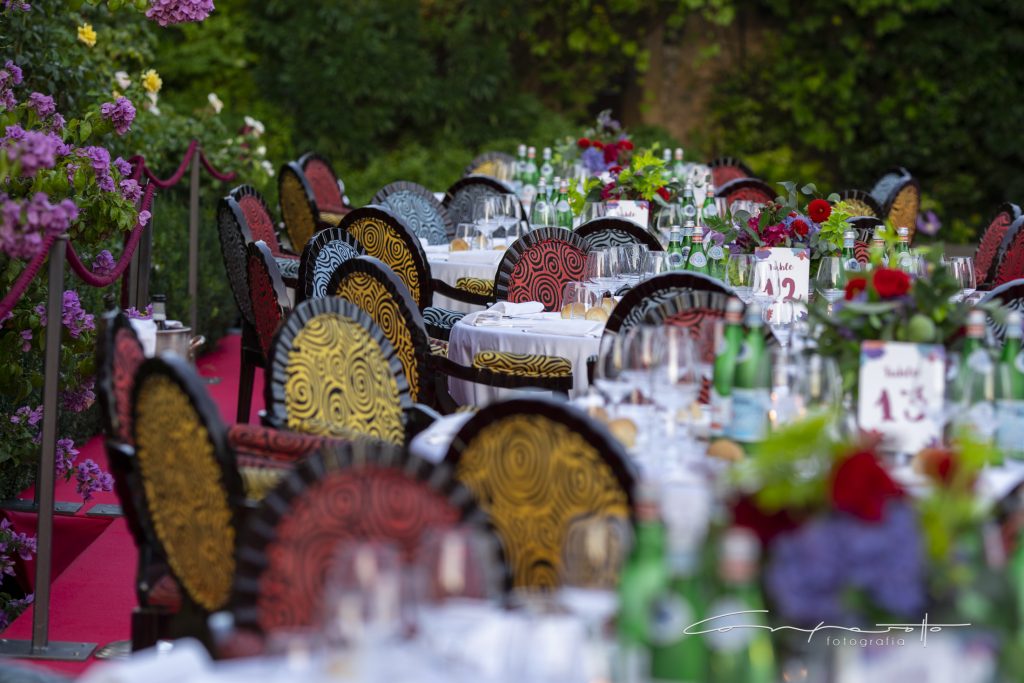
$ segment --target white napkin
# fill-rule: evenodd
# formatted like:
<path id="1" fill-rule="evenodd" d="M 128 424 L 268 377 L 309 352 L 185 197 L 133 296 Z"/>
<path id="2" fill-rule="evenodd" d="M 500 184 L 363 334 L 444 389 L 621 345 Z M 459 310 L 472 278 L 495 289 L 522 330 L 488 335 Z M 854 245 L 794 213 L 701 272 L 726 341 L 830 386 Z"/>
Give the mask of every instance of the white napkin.
<path id="1" fill-rule="evenodd" d="M 515 303 L 504 301 L 496 303 L 487 310 L 488 313 L 497 313 L 503 316 L 515 316 L 544 312 L 544 304 L 534 301 Z"/>
<path id="2" fill-rule="evenodd" d="M 191 639 L 176 640 L 170 650 L 164 644 L 132 654 L 131 658 L 123 661 L 111 661 L 95 664 L 78 680 L 83 683 L 137 683 L 141 681 L 148 683 L 175 683 L 191 679 L 211 670 L 213 662 L 206 650 L 198 641 Z"/>
<path id="3" fill-rule="evenodd" d="M 561 336 L 582 337 L 595 335 L 603 331 L 604 323 L 598 321 L 578 320 L 554 320 L 552 321 L 547 321 L 533 326 L 528 330 L 533 333 Z"/>
<path id="4" fill-rule="evenodd" d="M 503 252 L 498 250 L 466 250 L 462 251 L 455 251 L 448 254 L 448 262 L 478 263 L 487 264 L 496 264 L 500 262 L 503 256 Z"/>
<path id="5" fill-rule="evenodd" d="M 145 357 L 151 357 L 155 355 L 156 347 L 156 324 L 152 320 L 130 319 L 129 321 L 139 339 L 144 351 Z"/>

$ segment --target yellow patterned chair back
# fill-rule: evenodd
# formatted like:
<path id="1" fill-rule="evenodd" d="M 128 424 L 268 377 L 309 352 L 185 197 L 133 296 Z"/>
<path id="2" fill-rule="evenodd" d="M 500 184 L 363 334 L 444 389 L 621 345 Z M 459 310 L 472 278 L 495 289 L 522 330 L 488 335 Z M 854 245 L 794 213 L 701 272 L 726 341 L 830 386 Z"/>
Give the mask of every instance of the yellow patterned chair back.
<path id="1" fill-rule="evenodd" d="M 905 167 L 896 167 L 886 172 L 876 183 L 870 193 L 881 207 L 882 211 L 879 217 L 891 221 L 896 228 L 907 227 L 912 241 L 916 230 L 916 224 L 920 203 L 920 184 Z"/>
<path id="2" fill-rule="evenodd" d="M 509 182 L 513 180 L 516 158 L 510 154 L 503 152 L 485 152 L 476 157 L 464 170 L 464 176 L 473 175 L 485 175 L 503 181 Z"/>
<path id="3" fill-rule="evenodd" d="M 402 364 L 409 386 L 410 399 L 415 402 L 433 404 L 426 368 L 425 360 L 431 353 L 422 315 L 401 280 L 381 260 L 368 256 L 363 256 L 341 263 L 330 277 L 327 292 L 355 304 L 372 318 L 395 349 Z"/>
<path id="4" fill-rule="evenodd" d="M 244 499 L 243 488 L 218 410 L 191 366 L 177 357 L 166 355 L 145 361 L 139 369 L 134 391 L 132 419 L 136 466 L 142 486 L 145 507 L 154 532 L 174 575 L 190 600 L 203 611 L 214 611 L 224 607 L 230 595 L 235 568 L 237 512 Z"/>
<path id="5" fill-rule="evenodd" d="M 601 426 L 566 404 L 532 398 L 492 404 L 478 411 L 455 436 L 445 460 L 454 467 L 457 479 L 474 493 L 478 504 L 489 516 L 501 540 L 515 587 L 548 588 L 559 584 L 561 555 L 570 525 L 583 515 L 608 516 L 628 521 L 633 519 L 633 490 L 636 478 L 619 442 Z"/>
<path id="6" fill-rule="evenodd" d="M 389 267 L 402 280 L 420 310 L 430 306 L 433 293 L 429 265 L 419 240 L 400 217 L 384 207 L 369 205 L 351 211 L 343 218 L 338 227 L 353 236 L 363 247 L 367 255 L 377 258 Z"/>
<path id="7" fill-rule="evenodd" d="M 851 216 L 866 216 L 878 218 L 882 217 L 882 208 L 871 194 L 863 190 L 849 189 L 839 193 L 840 200 L 849 207 Z"/>
<path id="8" fill-rule="evenodd" d="M 399 355 L 379 326 L 356 304 L 335 297 L 306 300 L 297 306 L 278 332 L 270 355 L 265 383 L 265 400 L 269 423 L 279 429 L 328 436 L 346 437 L 364 435 L 393 443 L 403 443 L 405 434 L 405 413 L 412 406 L 408 383 Z"/>
<path id="9" fill-rule="evenodd" d="M 292 250 L 297 254 L 301 253 L 306 244 L 317 230 L 319 217 L 319 212 L 312 190 L 301 169 L 295 162 L 289 162 L 281 167 L 278 180 L 279 198 L 282 218 L 291 243 Z"/>

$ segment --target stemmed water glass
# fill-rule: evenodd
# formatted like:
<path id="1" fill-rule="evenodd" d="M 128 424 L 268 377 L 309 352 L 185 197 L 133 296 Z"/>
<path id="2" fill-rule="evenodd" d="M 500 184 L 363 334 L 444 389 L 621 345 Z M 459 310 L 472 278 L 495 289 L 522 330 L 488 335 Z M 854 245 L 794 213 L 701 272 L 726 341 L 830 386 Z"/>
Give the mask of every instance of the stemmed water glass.
<path id="1" fill-rule="evenodd" d="M 656 344 L 660 351 L 656 357 L 650 378 L 652 399 L 656 406 L 664 412 L 668 451 L 670 455 L 669 472 L 678 461 L 678 451 L 685 452 L 689 444 L 688 420 L 684 420 L 682 434 L 677 434 L 677 427 L 680 423 L 679 415 L 685 415 L 699 395 L 702 376 L 694 343 L 687 328 L 673 325 L 667 325 L 656 328 Z"/>
<path id="2" fill-rule="evenodd" d="M 671 233 L 674 230 L 681 230 L 683 225 L 682 207 L 674 203 L 661 207 L 655 217 L 654 225 L 664 247 L 669 244 Z"/>
<path id="3" fill-rule="evenodd" d="M 501 206 L 501 213 L 499 217 L 499 221 L 505 232 L 506 244 L 510 244 L 520 237 L 520 229 L 522 222 L 522 206 L 517 196 L 510 193 L 497 196 Z"/>
<path id="4" fill-rule="evenodd" d="M 579 220 L 579 225 L 605 217 L 607 213 L 607 205 L 603 202 L 585 202 Z"/>
<path id="5" fill-rule="evenodd" d="M 963 301 L 969 298 L 977 289 L 977 278 L 973 258 L 968 256 L 960 256 L 948 258 L 948 268 L 953 276 L 959 284 L 961 289 L 961 294 L 957 300 Z"/>
<path id="6" fill-rule="evenodd" d="M 824 257 L 820 260 L 818 270 L 815 279 L 815 288 L 829 303 L 828 309 L 831 314 L 833 304 L 844 296 L 845 277 L 841 259 L 837 257 Z"/>
<path id="7" fill-rule="evenodd" d="M 617 334 L 610 337 L 603 338 L 598 356 L 594 379 L 594 384 L 597 389 L 605 398 L 613 412 L 618 412 L 621 403 L 628 397 L 632 390 L 632 386 L 626 377 L 628 368 L 626 350 L 626 334 Z"/>
<path id="8" fill-rule="evenodd" d="M 341 547 L 329 570 L 325 587 L 326 631 L 329 638 L 355 649 L 375 649 L 399 637 L 403 631 L 403 591 L 402 568 L 399 551 L 394 545 L 380 542 L 350 542 Z"/>
<path id="9" fill-rule="evenodd" d="M 663 251 L 648 251 L 643 257 L 641 267 L 641 279 L 647 279 L 674 270 L 668 253 Z"/>
<path id="10" fill-rule="evenodd" d="M 585 269 L 586 279 L 597 287 L 602 297 L 606 291 L 614 290 L 617 279 L 620 273 L 618 254 L 613 248 L 603 250 L 595 250 L 588 253 Z"/>
<path id="11" fill-rule="evenodd" d="M 754 274 L 755 257 L 750 254 L 730 254 L 727 260 L 725 278 L 727 283 L 735 292 L 744 304 L 749 304 L 752 299 L 753 278 Z"/>
<path id="12" fill-rule="evenodd" d="M 498 196 L 492 195 L 478 198 L 473 205 L 473 220 L 485 240 L 490 246 L 493 233 L 503 225 L 504 200 Z"/>

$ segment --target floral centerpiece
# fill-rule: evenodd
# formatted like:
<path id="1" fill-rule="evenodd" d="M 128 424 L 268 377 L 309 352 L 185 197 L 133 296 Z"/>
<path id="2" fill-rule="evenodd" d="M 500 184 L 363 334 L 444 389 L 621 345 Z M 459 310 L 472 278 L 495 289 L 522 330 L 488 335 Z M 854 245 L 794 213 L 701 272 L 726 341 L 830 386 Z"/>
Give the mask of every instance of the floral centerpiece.
<path id="1" fill-rule="evenodd" d="M 585 181 L 582 192 L 575 188 L 570 188 L 570 202 L 574 212 L 578 215 L 585 203 L 629 200 L 654 202 L 664 206 L 671 197 L 668 187 L 667 170 L 663 161 L 650 150 L 645 150 L 633 156 L 628 166 L 613 166 L 599 176 L 590 178 Z"/>
<path id="2" fill-rule="evenodd" d="M 913 495 L 889 474 L 872 441 L 842 442 L 831 437 L 827 416 L 818 416 L 785 427 L 760 444 L 736 474 L 737 494 L 730 503 L 732 524 L 752 529 L 763 542 L 765 558 L 762 580 L 773 624 L 809 629 L 824 625 L 880 632 L 916 647 L 923 627 L 917 626 L 912 635 L 886 630 L 886 624 L 919 625 L 926 617 L 930 623 L 973 624 L 975 628 L 956 635 L 984 636 L 993 653 L 1012 649 L 1023 631 L 1012 606 L 1024 597 L 1024 585 L 1006 570 L 1008 563 L 1016 567 L 1024 559 L 1013 520 L 997 518 L 996 510 L 977 495 L 976 486 L 988 457 L 987 447 L 966 437 L 958 439 L 950 448 L 931 448 L 918 454 L 913 467 L 922 482 Z M 1003 672 L 1019 671 L 1020 662 L 1004 656 Z M 850 635 L 842 632 L 822 632 L 818 637 Z M 807 632 L 795 635 L 806 642 Z"/>
<path id="3" fill-rule="evenodd" d="M 555 147 L 554 162 L 569 167 L 577 163 L 582 164 L 588 175 L 597 176 L 609 171 L 615 167 L 623 167 L 628 165 L 634 148 L 629 136 L 620 122 L 611 117 L 611 110 L 604 110 L 598 116 L 595 125 L 587 129 L 576 139 L 567 137 Z"/>

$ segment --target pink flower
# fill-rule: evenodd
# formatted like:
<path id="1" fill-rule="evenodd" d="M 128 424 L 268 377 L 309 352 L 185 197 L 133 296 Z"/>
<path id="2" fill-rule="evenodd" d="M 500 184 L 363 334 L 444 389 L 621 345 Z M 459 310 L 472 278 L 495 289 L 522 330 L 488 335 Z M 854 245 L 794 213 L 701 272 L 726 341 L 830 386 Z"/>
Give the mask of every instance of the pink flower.
<path id="1" fill-rule="evenodd" d="M 214 9 L 214 0 L 150 0 L 150 6 L 146 13 L 147 18 L 157 21 L 161 26 L 190 22 L 200 22 L 206 19 Z"/>

